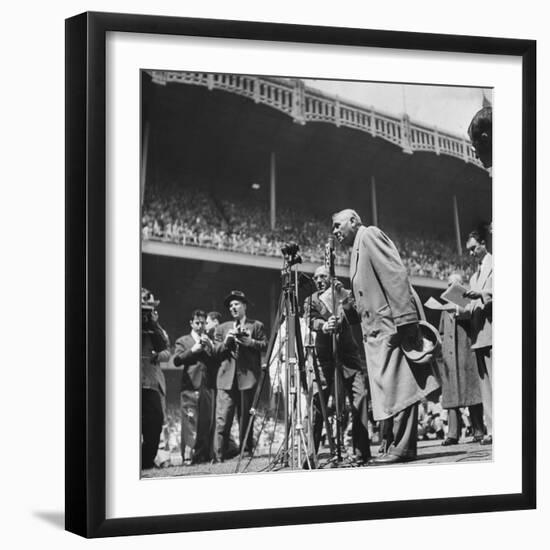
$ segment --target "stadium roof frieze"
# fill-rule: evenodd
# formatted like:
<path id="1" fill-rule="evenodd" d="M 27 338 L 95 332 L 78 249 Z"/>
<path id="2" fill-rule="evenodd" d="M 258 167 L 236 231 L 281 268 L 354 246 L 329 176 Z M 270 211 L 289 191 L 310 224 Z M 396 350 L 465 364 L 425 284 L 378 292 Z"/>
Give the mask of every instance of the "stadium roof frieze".
<path id="1" fill-rule="evenodd" d="M 404 153 L 409 154 L 416 152 L 431 152 L 437 155 L 447 155 L 484 169 L 468 139 L 413 121 L 405 114 L 399 117 L 328 94 L 305 85 L 303 80 L 284 78 L 233 74 L 152 70 L 147 72 L 155 84 L 162 85 L 176 83 L 206 87 L 210 90 L 221 90 L 249 98 L 256 103 L 266 105 L 292 117 L 295 123 L 304 125 L 308 122 L 324 122 L 365 132 L 400 147 Z"/>

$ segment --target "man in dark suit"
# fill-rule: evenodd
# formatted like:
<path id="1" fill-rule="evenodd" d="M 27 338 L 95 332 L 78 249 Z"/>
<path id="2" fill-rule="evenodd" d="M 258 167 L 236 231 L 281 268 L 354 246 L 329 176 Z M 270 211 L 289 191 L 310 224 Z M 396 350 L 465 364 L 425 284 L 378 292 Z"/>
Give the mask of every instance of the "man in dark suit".
<path id="1" fill-rule="evenodd" d="M 214 430 L 214 383 L 217 364 L 213 356 L 213 341 L 205 334 L 206 313 L 201 310 L 193 310 L 190 321 L 191 331 L 177 340 L 175 345 L 174 366 L 178 367 L 183 366 L 180 396 L 181 412 L 181 451 L 184 464 L 198 463 L 212 460 L 212 445 Z"/>
<path id="2" fill-rule="evenodd" d="M 216 422 L 214 444 L 215 459 L 222 462 L 226 456 L 231 427 L 236 408 L 239 425 L 239 444 L 241 449 L 251 452 L 253 447 L 253 428 L 250 429 L 247 441 L 243 441 L 250 417 L 250 408 L 261 371 L 261 354 L 267 349 L 267 339 L 263 323 L 246 316 L 248 301 L 244 293 L 235 289 L 224 299 L 224 304 L 233 319 L 218 326 L 215 336 L 214 354 L 221 362 L 216 381 L 217 392 L 216 401 Z"/>
<path id="3" fill-rule="evenodd" d="M 373 464 L 389 464 L 414 459 L 417 454 L 418 405 L 421 399 L 439 388 L 431 363 L 419 364 L 413 363 L 409 357 L 415 355 L 420 357 L 424 349 L 419 324 L 421 305 L 415 298 L 407 273 L 394 244 L 379 228 L 373 226 L 365 227 L 355 210 L 347 209 L 333 215 L 333 234 L 341 245 L 352 248 L 350 264 L 350 278 L 354 300 L 345 300 L 346 313 L 350 322 L 361 322 L 374 419 L 378 421 L 392 418 L 393 442 L 385 454 L 372 460 Z"/>
<path id="4" fill-rule="evenodd" d="M 352 417 L 352 440 L 356 461 L 363 463 L 371 459 L 368 430 L 368 412 L 367 391 L 365 385 L 365 364 L 361 357 L 359 348 L 353 336 L 351 327 L 341 311 L 331 312 L 322 298 L 331 285 L 331 280 L 327 267 L 321 266 L 313 273 L 317 290 L 306 303 L 312 329 L 316 332 L 315 347 L 317 356 L 326 385 L 322 392 L 326 401 L 329 393 L 335 391 L 335 376 L 339 376 L 339 400 L 347 396 L 351 405 Z M 320 440 L 323 421 L 317 394 L 314 402 L 313 429 L 314 443 L 317 451 Z M 333 336 L 336 332 L 336 360 L 339 365 L 334 365 L 333 344 Z M 337 285 L 339 294 L 346 292 L 338 280 Z"/>

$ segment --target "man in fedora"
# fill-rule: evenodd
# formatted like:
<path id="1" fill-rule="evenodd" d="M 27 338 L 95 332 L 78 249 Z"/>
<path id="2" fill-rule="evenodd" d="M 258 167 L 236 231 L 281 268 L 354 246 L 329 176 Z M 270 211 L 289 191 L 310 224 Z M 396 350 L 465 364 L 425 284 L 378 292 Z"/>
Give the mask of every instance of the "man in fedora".
<path id="1" fill-rule="evenodd" d="M 248 318 L 246 314 L 248 301 L 244 293 L 235 289 L 224 299 L 224 304 L 233 319 L 218 326 L 216 330 L 214 352 L 221 362 L 217 377 L 216 420 L 214 443 L 215 460 L 222 461 L 227 455 L 230 432 L 236 408 L 239 425 L 239 441 L 240 449 L 251 453 L 253 446 L 253 428 L 249 430 L 248 439 L 244 440 L 250 417 L 250 409 L 261 371 L 261 354 L 267 349 L 267 339 L 264 325 L 259 321 Z"/>
<path id="2" fill-rule="evenodd" d="M 418 405 L 421 399 L 440 387 L 433 372 L 433 355 L 439 335 L 427 323 L 421 322 L 423 311 L 409 281 L 406 269 L 393 242 L 378 228 L 373 226 L 365 227 L 356 211 L 347 208 L 333 215 L 332 232 L 343 247 L 351 247 L 350 276 L 353 298 L 343 303 L 349 322 L 361 322 L 372 401 L 374 419 L 378 421 L 391 420 L 393 441 L 384 454 L 372 460 L 373 464 L 390 464 L 415 459 L 417 452 Z"/>

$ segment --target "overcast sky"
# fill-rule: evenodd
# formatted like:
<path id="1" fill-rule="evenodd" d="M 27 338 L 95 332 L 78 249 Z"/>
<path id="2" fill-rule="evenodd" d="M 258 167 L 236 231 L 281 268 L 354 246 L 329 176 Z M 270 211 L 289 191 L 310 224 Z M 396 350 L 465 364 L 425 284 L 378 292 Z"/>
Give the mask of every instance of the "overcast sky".
<path id="1" fill-rule="evenodd" d="M 478 88 L 416 85 L 388 84 L 319 80 L 305 80 L 307 86 L 319 89 L 331 95 L 337 95 L 342 99 L 346 98 L 363 105 L 400 117 L 405 110 L 413 121 L 425 124 L 431 127 L 436 126 L 441 129 L 460 136 L 467 137 L 467 129 L 474 114 L 481 108 L 483 90 Z M 484 94 L 492 102 L 492 90 L 486 88 Z"/>

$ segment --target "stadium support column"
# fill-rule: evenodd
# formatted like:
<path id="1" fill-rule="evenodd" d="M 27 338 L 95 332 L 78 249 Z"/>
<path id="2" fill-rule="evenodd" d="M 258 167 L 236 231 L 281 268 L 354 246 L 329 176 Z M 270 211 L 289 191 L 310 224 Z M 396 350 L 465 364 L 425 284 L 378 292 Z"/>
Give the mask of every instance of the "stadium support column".
<path id="1" fill-rule="evenodd" d="M 270 158 L 270 225 L 272 230 L 274 230 L 276 225 L 276 157 L 273 151 Z"/>
<path id="2" fill-rule="evenodd" d="M 462 254 L 461 235 L 458 209 L 456 195 L 453 195 L 453 205 L 454 221 L 456 237 L 457 249 L 457 253 L 461 256 Z"/>
<path id="3" fill-rule="evenodd" d="M 376 187 L 376 182 L 374 176 L 371 176 L 371 196 L 372 218 L 372 223 L 374 226 L 378 226 L 378 210 L 377 206 Z"/>

